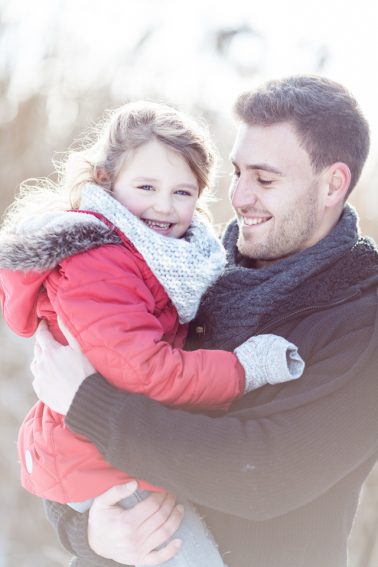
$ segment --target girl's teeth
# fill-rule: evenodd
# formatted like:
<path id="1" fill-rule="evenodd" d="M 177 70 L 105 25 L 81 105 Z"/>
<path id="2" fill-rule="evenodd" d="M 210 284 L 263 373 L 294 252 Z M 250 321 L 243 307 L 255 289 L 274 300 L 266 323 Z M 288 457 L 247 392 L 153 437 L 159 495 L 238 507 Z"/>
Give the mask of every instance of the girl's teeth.
<path id="1" fill-rule="evenodd" d="M 170 227 L 171 223 L 162 223 L 155 221 L 148 220 L 144 220 L 144 221 L 149 227 L 154 228 L 159 228 L 163 230 L 167 229 Z"/>

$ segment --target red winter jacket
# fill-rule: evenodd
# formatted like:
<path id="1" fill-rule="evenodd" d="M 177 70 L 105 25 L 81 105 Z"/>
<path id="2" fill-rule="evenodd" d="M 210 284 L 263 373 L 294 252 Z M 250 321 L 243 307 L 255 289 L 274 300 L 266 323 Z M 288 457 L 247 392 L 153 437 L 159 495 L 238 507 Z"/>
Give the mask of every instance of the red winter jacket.
<path id="1" fill-rule="evenodd" d="M 147 395 L 165 404 L 189 407 L 223 407 L 244 391 L 244 370 L 231 352 L 202 350 L 187 352 L 182 350 L 187 328 L 179 325 L 177 313 L 164 289 L 130 241 L 123 237 L 123 243 L 102 245 L 60 261 L 57 267 L 42 272 L 1 269 L 0 274 L 0 296 L 5 320 L 17 334 L 28 337 L 33 335 L 41 319 L 45 319 L 56 339 L 67 344 L 57 324 L 57 315 L 75 338 L 92 365 L 116 387 Z M 84 438 L 73 434 L 64 424 L 63 416 L 51 410 L 40 401 L 32 407 L 21 427 L 18 443 L 22 485 L 29 491 L 44 498 L 64 503 L 92 498 L 114 485 L 128 481 L 128 476 L 106 463 L 95 447 Z M 144 482 L 138 482 L 141 488 L 160 490 Z"/>

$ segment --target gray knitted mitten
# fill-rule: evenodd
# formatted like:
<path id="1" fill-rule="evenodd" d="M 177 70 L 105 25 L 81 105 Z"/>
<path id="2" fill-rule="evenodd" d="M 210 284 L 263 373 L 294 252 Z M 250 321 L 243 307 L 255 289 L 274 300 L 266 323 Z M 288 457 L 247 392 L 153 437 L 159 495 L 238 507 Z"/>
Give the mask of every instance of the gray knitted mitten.
<path id="1" fill-rule="evenodd" d="M 305 364 L 303 360 L 299 354 L 296 346 L 285 339 L 279 336 L 271 334 L 252 336 L 233 351 L 244 368 L 246 384 L 244 394 L 267 384 L 275 384 L 297 379 L 301 376 L 304 370 Z"/>

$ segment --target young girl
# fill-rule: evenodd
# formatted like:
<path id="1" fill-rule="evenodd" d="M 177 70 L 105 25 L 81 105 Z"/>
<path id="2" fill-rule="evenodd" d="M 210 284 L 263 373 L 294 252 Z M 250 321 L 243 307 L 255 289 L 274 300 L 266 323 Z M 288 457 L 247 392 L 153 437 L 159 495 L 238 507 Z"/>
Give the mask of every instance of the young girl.
<path id="1" fill-rule="evenodd" d="M 56 339 L 67 344 L 58 322 L 72 334 L 93 366 L 117 387 L 148 395 L 166 404 L 189 407 L 225 409 L 234 398 L 262 385 L 299 378 L 304 368 L 295 347 L 281 338 L 270 335 L 252 337 L 232 353 L 224 351 L 182 351 L 187 323 L 194 318 L 202 294 L 221 275 L 225 262 L 223 248 L 199 213 L 199 199 L 208 185 L 214 157 L 208 140 L 200 128 L 179 112 L 164 105 L 141 102 L 128 104 L 113 112 L 86 147 L 71 153 L 64 166 L 58 187 L 41 191 L 27 188 L 9 211 L 1 231 L 0 290 L 4 318 L 15 332 L 23 336 L 33 335 L 40 321 L 45 320 Z M 105 463 L 93 445 L 65 428 L 63 417 L 38 401 L 26 417 L 19 434 L 19 451 L 22 484 L 27 490 L 44 498 L 66 503 L 79 510 L 87 510 L 93 498 L 112 486 L 127 481 L 129 477 Z M 181 528 L 182 550 L 168 565 L 218 566 L 224 565 L 216 547 L 206 535 L 200 520 L 186 502 L 185 513 Z M 161 489 L 139 480 L 137 498 Z M 135 500 L 127 500 L 125 507 L 132 506 Z"/>

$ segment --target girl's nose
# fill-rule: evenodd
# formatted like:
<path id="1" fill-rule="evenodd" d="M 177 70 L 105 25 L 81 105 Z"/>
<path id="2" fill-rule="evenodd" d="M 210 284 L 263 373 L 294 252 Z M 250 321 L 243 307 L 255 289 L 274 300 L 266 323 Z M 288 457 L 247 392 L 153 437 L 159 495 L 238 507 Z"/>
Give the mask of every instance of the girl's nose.
<path id="1" fill-rule="evenodd" d="M 158 212 L 162 214 L 167 214 L 171 212 L 173 207 L 172 198 L 169 196 L 158 195 L 156 199 L 153 206 L 153 207 L 157 213 Z"/>

